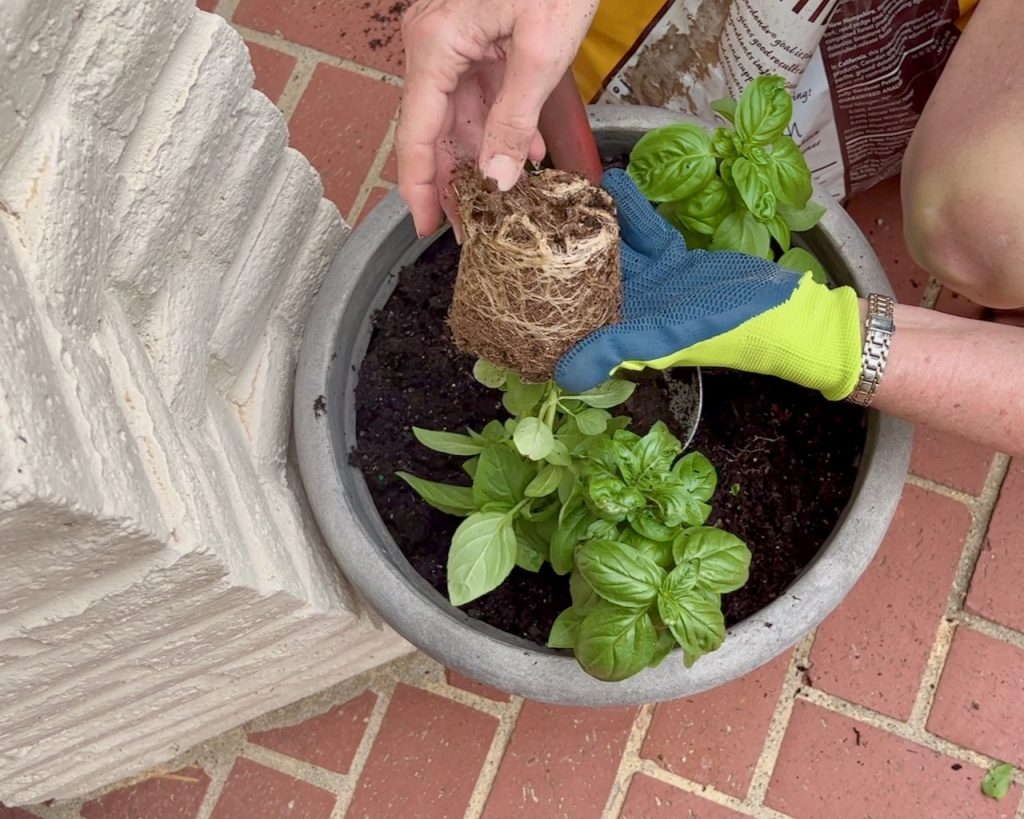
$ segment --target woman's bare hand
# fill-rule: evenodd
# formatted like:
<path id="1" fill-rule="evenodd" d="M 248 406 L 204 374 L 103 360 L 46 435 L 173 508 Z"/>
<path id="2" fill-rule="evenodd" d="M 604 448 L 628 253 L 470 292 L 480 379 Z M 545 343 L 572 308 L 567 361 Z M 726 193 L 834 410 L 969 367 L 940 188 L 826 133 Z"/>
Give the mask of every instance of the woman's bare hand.
<path id="1" fill-rule="evenodd" d="M 455 165 L 462 154 L 476 160 L 482 173 L 495 180 L 500 190 L 508 190 L 517 180 L 527 159 L 542 160 L 546 149 L 536 127 L 542 106 L 573 60 L 597 8 L 597 0 L 417 0 L 406 13 L 402 24 L 406 55 L 406 79 L 397 137 L 399 188 L 412 213 L 418 234 L 425 235 L 439 227 L 442 211 L 455 218 L 454 207 L 445 194 Z"/>

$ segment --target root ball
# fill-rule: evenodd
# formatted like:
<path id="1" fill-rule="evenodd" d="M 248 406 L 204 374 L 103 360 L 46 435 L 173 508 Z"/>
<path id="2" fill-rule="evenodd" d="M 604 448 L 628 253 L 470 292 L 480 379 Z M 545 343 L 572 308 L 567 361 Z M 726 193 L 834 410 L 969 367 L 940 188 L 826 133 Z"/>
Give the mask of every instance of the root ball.
<path id="1" fill-rule="evenodd" d="M 526 381 L 537 382 L 551 378 L 558 359 L 579 339 L 618 318 L 621 305 L 621 280 L 618 226 L 612 197 L 577 174 L 554 170 L 524 174 L 508 193 L 499 193 L 473 169 L 465 166 L 458 171 L 454 186 L 463 225 L 464 242 L 448 321 L 458 348 L 515 371 Z"/>

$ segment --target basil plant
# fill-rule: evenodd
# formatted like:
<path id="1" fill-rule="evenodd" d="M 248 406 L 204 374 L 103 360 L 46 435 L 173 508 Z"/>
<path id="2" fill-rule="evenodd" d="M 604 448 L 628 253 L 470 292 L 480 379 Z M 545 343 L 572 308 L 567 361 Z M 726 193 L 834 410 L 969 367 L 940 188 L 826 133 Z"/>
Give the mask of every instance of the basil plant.
<path id="1" fill-rule="evenodd" d="M 585 671 L 602 680 L 619 681 L 660 662 L 678 645 L 686 667 L 721 645 L 726 635 L 720 596 L 745 584 L 751 555 L 739 537 L 706 524 L 717 479 L 713 466 L 700 452 L 683 453 L 682 443 L 659 421 L 644 436 L 629 430 L 630 418 L 610 412 L 629 398 L 636 384 L 615 378 L 581 395 L 565 393 L 553 382 L 530 385 L 511 372 L 479 360 L 473 373 L 481 383 L 503 391 L 502 403 L 512 417 L 463 434 L 413 429 L 418 442 L 439 452 L 462 456 L 470 485 L 446 485 L 402 472 L 398 473 L 426 502 L 446 513 L 464 518 L 452 537 L 447 566 L 448 594 L 454 606 L 467 603 L 497 588 L 516 567 L 536 573 L 545 562 L 568 580 L 572 603 L 554 622 L 547 645 L 571 650 Z"/>
<path id="2" fill-rule="evenodd" d="M 810 270 L 818 281 L 826 283 L 825 271 L 819 261 L 805 249 L 792 245 L 792 233 L 812 229 L 825 213 L 825 208 L 812 200 L 812 177 L 805 159 L 794 139 L 785 134 L 792 118 L 793 102 L 780 76 L 767 75 L 756 78 L 744 88 L 738 103 L 730 98 L 717 101 L 711 106 L 730 126 L 716 128 L 711 133 L 694 124 L 680 123 L 658 128 L 644 135 L 632 149 L 627 171 L 647 199 L 658 204 L 658 211 L 682 233 L 690 249 L 733 250 L 759 256 L 799 271 Z"/>

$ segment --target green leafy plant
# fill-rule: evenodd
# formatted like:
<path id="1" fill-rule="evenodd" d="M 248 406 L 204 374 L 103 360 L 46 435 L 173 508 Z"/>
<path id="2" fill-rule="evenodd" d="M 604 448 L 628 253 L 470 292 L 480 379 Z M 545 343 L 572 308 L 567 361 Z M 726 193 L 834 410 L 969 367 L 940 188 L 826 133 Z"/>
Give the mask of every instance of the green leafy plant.
<path id="1" fill-rule="evenodd" d="M 434 450 L 467 458 L 463 466 L 472 484 L 453 486 L 398 473 L 424 500 L 443 512 L 465 518 L 454 533 L 448 556 L 448 589 L 450 602 L 459 606 L 494 590 L 516 566 L 536 572 L 548 561 L 556 573 L 567 576 L 573 604 L 554 621 L 548 645 L 573 650 L 584 670 L 602 680 L 620 680 L 661 661 L 679 645 L 686 665 L 720 646 L 726 634 L 720 596 L 738 588 L 747 580 L 750 552 L 734 534 L 705 525 L 718 478 L 713 467 L 700 452 L 683 453 L 682 443 L 659 421 L 642 437 L 629 429 L 630 418 L 609 412 L 630 398 L 636 384 L 615 378 L 583 394 L 567 394 L 554 383 L 527 384 L 513 373 L 480 360 L 473 375 L 484 385 L 503 390 L 502 404 L 512 417 L 463 434 L 413 429 L 419 442 Z"/>
<path id="2" fill-rule="evenodd" d="M 1012 784 L 1014 771 L 1013 766 L 1007 763 L 1002 763 L 995 766 L 988 771 L 981 784 L 981 789 L 984 794 L 997 800 L 1006 797 Z"/>
<path id="3" fill-rule="evenodd" d="M 649 132 L 634 145 L 627 171 L 647 198 L 658 204 L 658 211 L 681 232 L 690 248 L 740 251 L 772 260 L 788 268 L 800 271 L 810 270 L 818 281 L 826 282 L 826 273 L 818 260 L 805 249 L 792 245 L 792 233 L 811 229 L 825 213 L 825 208 L 812 200 L 812 176 L 798 145 L 784 133 L 791 120 L 793 103 L 781 77 L 768 75 L 756 78 L 745 87 L 738 102 L 731 99 L 718 100 L 711 106 L 729 125 L 709 131 L 688 122 L 670 125 Z"/>

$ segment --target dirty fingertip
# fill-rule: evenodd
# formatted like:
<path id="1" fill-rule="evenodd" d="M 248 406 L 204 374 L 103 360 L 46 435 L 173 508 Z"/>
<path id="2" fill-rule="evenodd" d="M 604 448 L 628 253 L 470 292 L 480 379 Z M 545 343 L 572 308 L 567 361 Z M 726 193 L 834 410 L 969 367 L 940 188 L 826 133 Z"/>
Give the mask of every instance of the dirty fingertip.
<path id="1" fill-rule="evenodd" d="M 489 179 L 493 179 L 500 191 L 506 192 L 512 188 L 518 180 L 522 170 L 522 163 L 508 156 L 499 154 L 489 159 L 481 168 L 482 174 Z"/>

